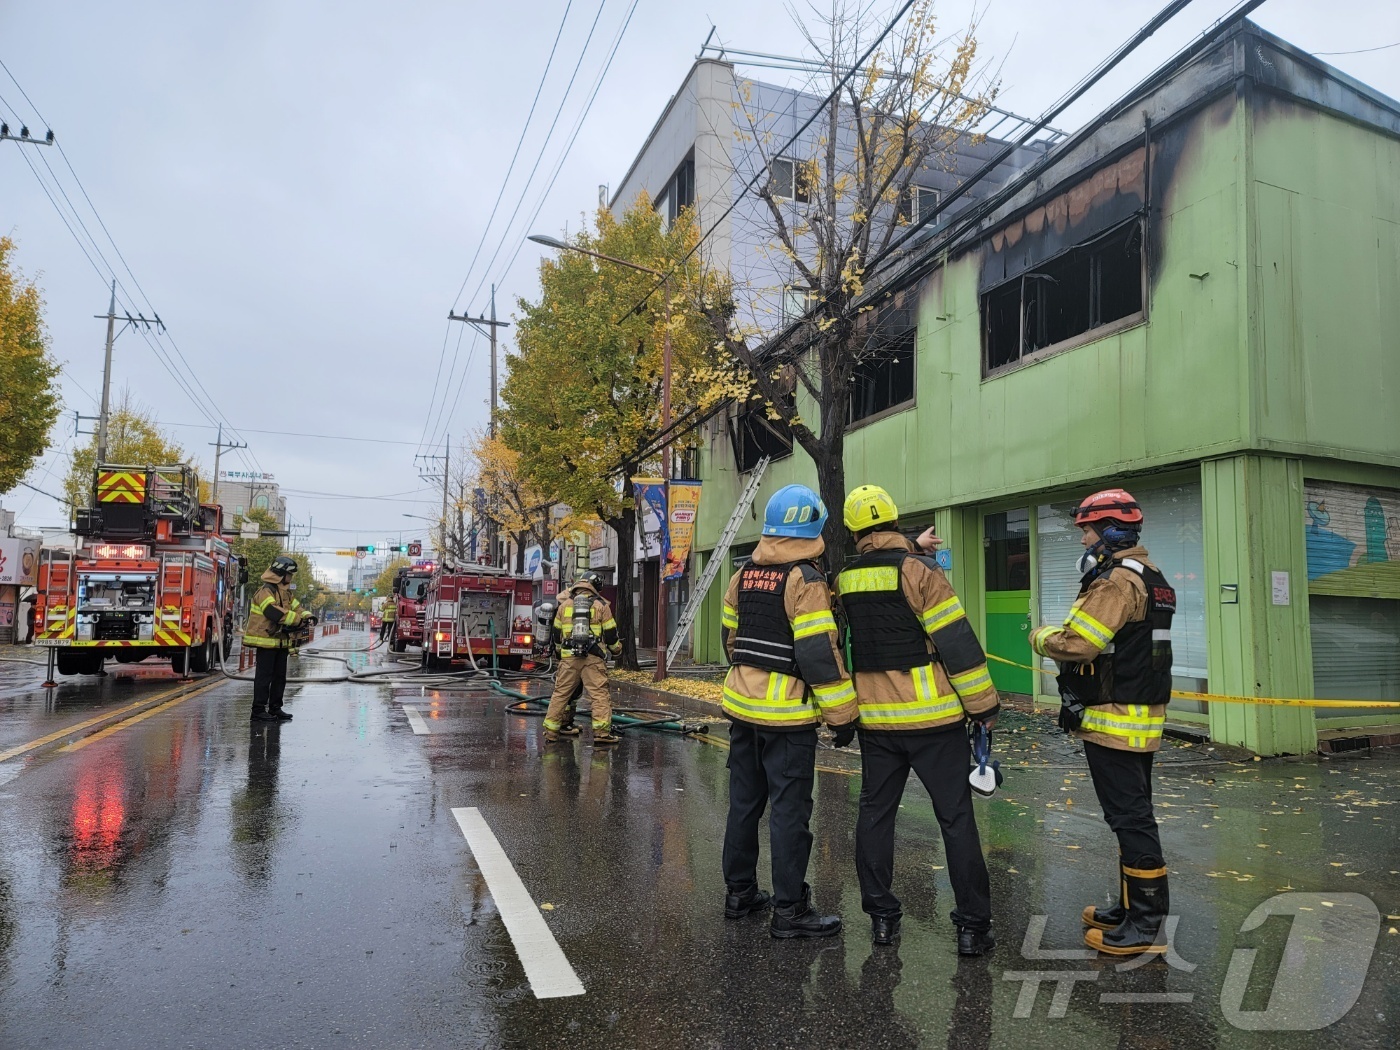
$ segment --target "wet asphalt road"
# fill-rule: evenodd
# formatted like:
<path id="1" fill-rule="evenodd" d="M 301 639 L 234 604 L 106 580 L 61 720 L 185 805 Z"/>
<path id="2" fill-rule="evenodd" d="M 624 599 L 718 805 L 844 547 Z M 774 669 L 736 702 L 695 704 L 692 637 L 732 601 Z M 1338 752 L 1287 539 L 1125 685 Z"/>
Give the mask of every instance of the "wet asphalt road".
<path id="1" fill-rule="evenodd" d="M 978 805 L 1001 942 L 992 957 L 960 961 L 953 950 L 949 890 L 928 797 L 912 784 L 900 821 L 896 884 L 907 910 L 898 948 L 872 949 L 851 860 L 858 776 L 818 773 L 811 882 L 818 905 L 845 916 L 846 934 L 824 942 L 772 942 L 761 919 L 724 922 L 719 861 L 726 793 L 725 749 L 714 744 L 634 731 L 611 752 L 581 740 L 545 747 L 539 719 L 506 714 L 505 699 L 484 690 L 334 684 L 293 687 L 287 726 L 249 725 L 249 685 L 226 682 L 64 751 L 56 744 L 0 763 L 0 1047 L 1392 1047 L 1400 1044 L 1400 919 L 1400 850 L 1395 841 L 1400 756 L 1235 763 L 1188 758 L 1162 765 L 1156 789 L 1172 880 L 1178 960 L 1121 972 L 1111 963 L 1051 955 L 1080 948 L 1079 909 L 1112 890 L 1116 851 L 1076 759 L 1011 770 L 999 798 Z M 451 813 L 454 806 L 479 809 L 586 990 L 581 996 L 537 1000 L 481 871 Z M 174 687 L 174 682 L 70 681 L 49 697 L 33 667 L 0 663 L 0 752 Z M 1341 1019 L 1318 1031 L 1248 1031 L 1327 1018 L 1350 998 L 1348 971 L 1374 945 L 1358 1000 Z M 1291 889 L 1296 912 L 1239 932 L 1255 906 Z M 301 660 L 304 673 L 330 674 L 337 665 Z M 1378 930 L 1355 893 L 1379 908 Z"/>

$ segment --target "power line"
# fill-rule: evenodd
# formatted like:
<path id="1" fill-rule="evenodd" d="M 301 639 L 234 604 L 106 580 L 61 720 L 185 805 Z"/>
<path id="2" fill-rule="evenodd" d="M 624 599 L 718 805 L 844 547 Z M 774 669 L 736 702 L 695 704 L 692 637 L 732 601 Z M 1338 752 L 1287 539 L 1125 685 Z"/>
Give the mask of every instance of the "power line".
<path id="1" fill-rule="evenodd" d="M 505 227 L 481 278 L 472 293 L 469 301 L 474 301 L 481 291 L 507 238 L 546 152 L 550 140 L 561 116 L 591 42 L 607 0 L 600 4 L 559 106 L 547 132 L 530 173 L 521 189 L 520 196 Z M 631 9 L 635 10 L 636 0 Z M 628 21 L 632 17 L 629 10 Z"/>
<path id="2" fill-rule="evenodd" d="M 1400 47 L 1400 41 L 1380 46 L 1353 50 L 1324 52 L 1326 51 L 1312 52 L 1313 56 L 1336 56 L 1366 53 L 1389 49 L 1396 47 Z"/>
<path id="3" fill-rule="evenodd" d="M 640 0 L 634 0 L 612 44 L 608 57 L 595 81 L 589 98 L 572 129 L 567 143 L 554 168 L 549 181 L 540 195 L 526 225 L 527 229 L 533 225 L 544 205 L 578 137 L 605 78 L 618 51 Z M 511 271 L 526 240 L 518 237 L 516 247 L 501 273 L 496 284 L 502 284 Z M 447 414 L 446 420 L 449 425 L 455 415 L 465 383 L 465 372 L 454 397 L 452 408 Z M 480 283 L 473 296 L 480 291 Z"/>
<path id="4" fill-rule="evenodd" d="M 195 405 L 212 422 L 222 422 L 236 436 L 240 436 L 209 393 L 177 342 L 167 331 L 154 335 L 154 342 L 150 333 L 142 333 L 148 345 L 166 370 Z M 133 298 L 121 284 L 120 279 L 47 159 L 41 156 L 46 171 L 93 250 L 107 270 L 105 275 L 97 264 L 35 167 L 26 157 L 26 163 L 89 262 L 106 283 L 108 279 L 116 281 L 129 300 Z M 97 209 L 60 142 L 56 142 L 65 165 L 116 256 L 147 308 L 159 320 L 158 312 L 132 270 Z M 0 67 L 14 84 L 41 122 L 48 123 L 11 70 L 0 59 Z M 177 375 L 176 357 L 189 380 Z M 162 334 L 168 342 L 168 348 L 159 342 Z M 256 465 L 256 454 L 249 453 Z M 136 305 L 123 303 L 129 309 Z"/>
<path id="5" fill-rule="evenodd" d="M 519 138 L 500 189 L 466 272 L 452 305 L 452 313 L 460 303 L 462 294 L 475 270 L 477 262 L 490 234 L 491 229 L 531 123 L 566 24 L 573 0 L 568 0 L 553 43 Z M 433 415 L 433 409 L 437 402 L 441 369 L 450 337 L 450 323 L 441 349 L 429 406 L 429 410 L 425 417 L 425 426 L 422 436 L 425 443 L 430 432 L 436 437 L 436 423 L 428 423 Z M 462 334 L 460 331 L 457 346 L 454 352 L 453 367 L 454 371 L 457 356 L 460 352 Z M 446 386 L 443 390 L 443 404 L 446 404 L 446 392 L 451 389 L 451 371 Z M 549 137 L 547 133 L 545 139 L 541 146 L 541 153 L 547 146 Z M 600 15 L 606 0 L 602 0 L 598 14 Z M 569 88 L 566 87 L 564 99 L 567 98 Z M 583 48 L 587 50 L 587 40 Z M 595 26 L 598 19 L 595 15 Z"/>

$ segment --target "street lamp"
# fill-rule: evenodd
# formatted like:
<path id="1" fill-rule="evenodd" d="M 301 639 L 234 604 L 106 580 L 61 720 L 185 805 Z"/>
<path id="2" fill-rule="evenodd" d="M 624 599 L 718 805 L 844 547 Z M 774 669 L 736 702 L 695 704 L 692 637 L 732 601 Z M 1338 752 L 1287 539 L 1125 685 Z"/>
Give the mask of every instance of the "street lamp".
<path id="1" fill-rule="evenodd" d="M 672 469 L 672 452 L 669 431 L 671 423 L 671 366 L 672 358 L 670 273 L 566 243 L 556 238 L 543 235 L 530 235 L 527 239 L 538 244 L 561 251 L 572 251 L 618 265 L 651 274 L 663 281 L 664 309 L 663 364 L 661 430 L 668 435 L 662 450 L 662 470 L 667 489 L 667 501 L 669 506 L 669 485 Z M 654 681 L 662 681 L 666 676 L 667 626 L 667 604 L 664 584 L 665 566 L 664 558 L 658 551 L 657 626 L 657 653 Z"/>

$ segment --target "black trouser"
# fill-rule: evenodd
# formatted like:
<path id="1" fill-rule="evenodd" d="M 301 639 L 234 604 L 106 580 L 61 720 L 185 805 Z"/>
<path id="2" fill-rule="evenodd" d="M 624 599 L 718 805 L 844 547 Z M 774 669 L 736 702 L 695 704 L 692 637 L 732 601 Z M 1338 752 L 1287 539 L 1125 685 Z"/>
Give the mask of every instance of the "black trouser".
<path id="1" fill-rule="evenodd" d="M 728 766 L 730 773 L 730 805 L 721 861 L 728 892 L 744 893 L 757 886 L 757 865 L 759 854 L 759 824 L 766 805 L 771 804 L 769 825 L 774 904 L 780 908 L 801 902 L 813 837 L 808 827 L 813 807 L 812 795 L 817 734 L 815 727 L 792 730 L 766 730 L 742 721 L 731 722 Z"/>
<path id="2" fill-rule="evenodd" d="M 258 648 L 256 652 L 255 673 L 253 696 L 253 713 L 268 711 L 276 712 L 282 710 L 287 674 L 289 651 L 285 648 Z"/>
<path id="3" fill-rule="evenodd" d="M 862 908 L 873 916 L 900 916 L 901 901 L 892 893 L 896 817 L 911 768 L 930 795 L 940 827 L 956 906 L 950 917 L 957 926 L 983 931 L 991 927 L 990 885 L 975 818 L 968 775 L 971 765 L 971 746 L 962 727 L 932 733 L 860 730 L 863 777 L 855 842 L 857 871 L 862 892 Z"/>
<path id="4" fill-rule="evenodd" d="M 1136 868 L 1154 868 L 1162 866 L 1163 858 L 1158 828 L 1152 805 L 1152 763 L 1155 752 L 1137 752 L 1107 747 L 1085 740 L 1084 746 L 1092 781 L 1106 821 L 1117 836 L 1123 864 Z"/>

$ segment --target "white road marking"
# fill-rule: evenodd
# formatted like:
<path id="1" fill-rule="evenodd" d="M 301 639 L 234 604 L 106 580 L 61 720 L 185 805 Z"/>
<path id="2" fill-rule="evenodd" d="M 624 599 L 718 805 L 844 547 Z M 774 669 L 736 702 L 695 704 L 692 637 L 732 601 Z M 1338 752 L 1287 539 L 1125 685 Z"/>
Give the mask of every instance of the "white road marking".
<path id="1" fill-rule="evenodd" d="M 451 810 L 464 835 L 509 933 L 535 996 L 541 999 L 585 994 L 585 989 L 489 826 L 476 807 L 456 807 Z"/>
<path id="2" fill-rule="evenodd" d="M 431 731 L 420 713 L 416 708 L 409 706 L 404 706 L 403 708 L 414 733 L 417 735 L 430 735 Z"/>

